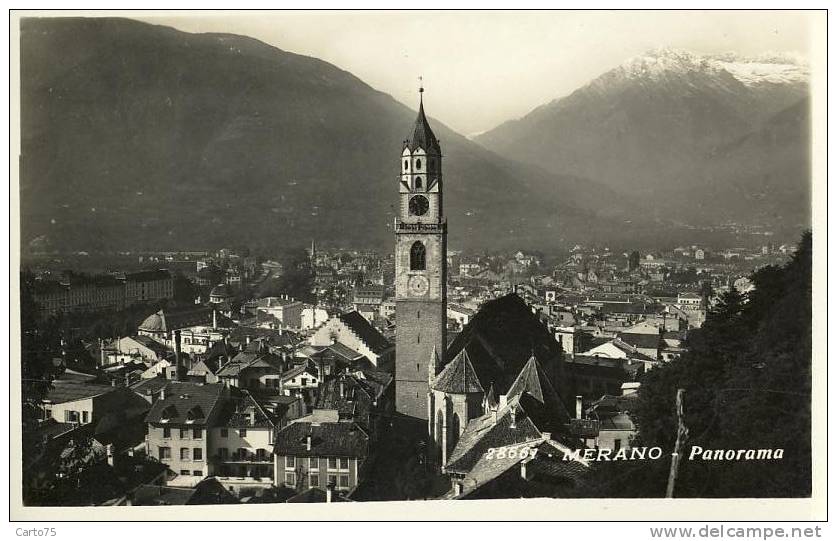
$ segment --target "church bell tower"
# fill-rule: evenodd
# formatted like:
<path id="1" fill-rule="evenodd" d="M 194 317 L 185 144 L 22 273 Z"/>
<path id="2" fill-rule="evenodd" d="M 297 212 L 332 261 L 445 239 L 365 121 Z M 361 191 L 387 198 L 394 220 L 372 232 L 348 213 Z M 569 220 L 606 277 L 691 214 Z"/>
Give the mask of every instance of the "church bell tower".
<path id="1" fill-rule="evenodd" d="M 422 99 L 412 135 L 404 142 L 400 159 L 399 192 L 399 209 L 395 222 L 396 367 L 395 372 L 396 410 L 401 414 L 427 420 L 428 373 L 436 371 L 435 360 L 439 356 L 443 364 L 446 347 L 446 282 L 447 232 L 443 209 L 442 156 L 440 146 L 426 118 Z M 419 95 L 423 97 L 423 87 Z"/>

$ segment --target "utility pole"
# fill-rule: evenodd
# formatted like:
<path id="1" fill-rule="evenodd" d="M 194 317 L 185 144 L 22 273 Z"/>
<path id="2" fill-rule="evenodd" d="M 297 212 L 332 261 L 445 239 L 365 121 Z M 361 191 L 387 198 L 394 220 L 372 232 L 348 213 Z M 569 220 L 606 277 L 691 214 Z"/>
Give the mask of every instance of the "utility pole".
<path id="1" fill-rule="evenodd" d="M 676 400 L 676 411 L 678 422 L 677 434 L 674 451 L 673 452 L 666 493 L 666 498 L 673 498 L 680 460 L 685 442 L 688 437 L 688 429 L 685 422 L 683 403 L 683 399 L 685 392 L 683 388 L 677 389 Z"/>

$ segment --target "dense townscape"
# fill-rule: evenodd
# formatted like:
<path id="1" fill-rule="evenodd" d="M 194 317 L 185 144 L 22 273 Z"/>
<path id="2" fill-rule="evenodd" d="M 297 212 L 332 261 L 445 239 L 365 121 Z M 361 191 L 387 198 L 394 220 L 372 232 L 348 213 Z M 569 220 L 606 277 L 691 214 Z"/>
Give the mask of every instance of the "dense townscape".
<path id="1" fill-rule="evenodd" d="M 641 251 L 629 247 L 576 245 L 564 252 L 471 253 L 447 248 L 447 224 L 442 207 L 442 153 L 421 106 L 412 135 L 404 142 L 397 190 L 401 203 L 394 227 L 396 242 L 394 253 L 339 249 L 328 245 L 274 254 L 252 254 L 246 249 L 101 255 L 98 272 L 61 271 L 68 259 L 53 253 L 30 254 L 22 285 L 24 498 L 27 505 L 148 505 L 310 502 L 625 495 L 663 496 L 655 482 L 630 481 L 613 488 L 614 480 L 653 475 L 660 467 L 645 467 L 642 474 L 618 461 L 658 461 L 666 471 L 672 450 L 674 387 L 660 382 L 710 350 L 713 333 L 739 328 L 723 318 L 747 319 L 757 329 L 760 303 L 785 300 L 790 282 L 810 264 L 810 246 L 766 242 L 746 247 L 693 245 Z M 695 382 L 697 390 L 726 373 L 723 367 Z M 807 492 L 794 479 L 785 486 L 792 496 Z M 95 258 L 97 254 L 74 254 L 72 260 Z M 686 394 L 696 405 L 707 399 Z"/>

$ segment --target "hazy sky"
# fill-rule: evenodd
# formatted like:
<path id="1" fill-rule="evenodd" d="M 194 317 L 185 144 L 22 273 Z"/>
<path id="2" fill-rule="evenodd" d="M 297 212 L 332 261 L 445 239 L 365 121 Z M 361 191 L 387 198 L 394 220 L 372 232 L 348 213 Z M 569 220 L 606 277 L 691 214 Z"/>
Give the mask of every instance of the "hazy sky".
<path id="1" fill-rule="evenodd" d="M 468 136 L 491 128 L 508 119 L 520 117 L 537 106 L 567 94 L 629 58 L 656 47 L 675 47 L 706 53 L 734 51 L 748 56 L 769 51 L 791 51 L 807 55 L 809 14 L 802 12 L 589 12 L 350 12 L 296 12 L 195 13 L 135 18 L 192 32 L 226 32 L 250 36 L 290 52 L 318 57 L 348 71 L 413 108 L 417 105 L 418 76 L 423 75 L 426 89 L 425 100 L 429 114 Z"/>

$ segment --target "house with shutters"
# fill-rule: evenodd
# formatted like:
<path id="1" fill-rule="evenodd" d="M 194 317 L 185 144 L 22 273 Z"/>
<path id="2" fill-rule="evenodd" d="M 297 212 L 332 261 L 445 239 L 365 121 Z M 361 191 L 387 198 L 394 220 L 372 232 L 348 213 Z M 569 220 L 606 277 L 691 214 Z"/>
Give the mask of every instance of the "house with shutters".
<path id="1" fill-rule="evenodd" d="M 203 384 L 178 381 L 170 381 L 159 390 L 157 399 L 153 403 L 146 419 L 147 426 L 146 453 L 169 467 L 179 477 L 172 481 L 181 486 L 195 486 L 202 478 L 214 474 L 215 464 L 209 460 L 210 452 L 213 448 L 208 444 L 210 430 L 217 425 L 224 409 L 225 401 L 230 397 L 230 390 L 223 384 Z"/>
<path id="2" fill-rule="evenodd" d="M 253 391 L 269 390 L 273 392 L 281 392 L 283 375 L 287 368 L 289 362 L 281 357 L 270 353 L 264 353 L 243 351 L 239 353 L 219 368 L 215 374 L 219 381 L 230 387 L 246 389 Z"/>
<path id="3" fill-rule="evenodd" d="M 312 414 L 288 425 L 277 433 L 274 447 L 276 484 L 285 486 L 301 492 L 311 488 L 325 489 L 332 485 L 340 495 L 350 497 L 351 493 L 365 477 L 370 440 L 368 433 L 355 421 L 340 421 L 338 410 L 316 410 Z"/>
<path id="4" fill-rule="evenodd" d="M 52 387 L 42 403 L 43 419 L 52 419 L 59 423 L 71 423 L 83 425 L 95 424 L 107 416 L 119 412 L 142 411 L 148 409 L 148 403 L 127 387 L 107 385 L 85 382 L 62 380 L 54 380 Z"/>
<path id="5" fill-rule="evenodd" d="M 227 489 L 237 493 L 241 488 L 271 486 L 274 480 L 273 451 L 274 438 L 278 425 L 278 421 L 269 409 L 264 408 L 247 390 L 231 389 L 229 396 L 224 399 L 218 419 L 208 429 L 209 460 L 213 467 L 213 472 L 216 477 Z"/>

